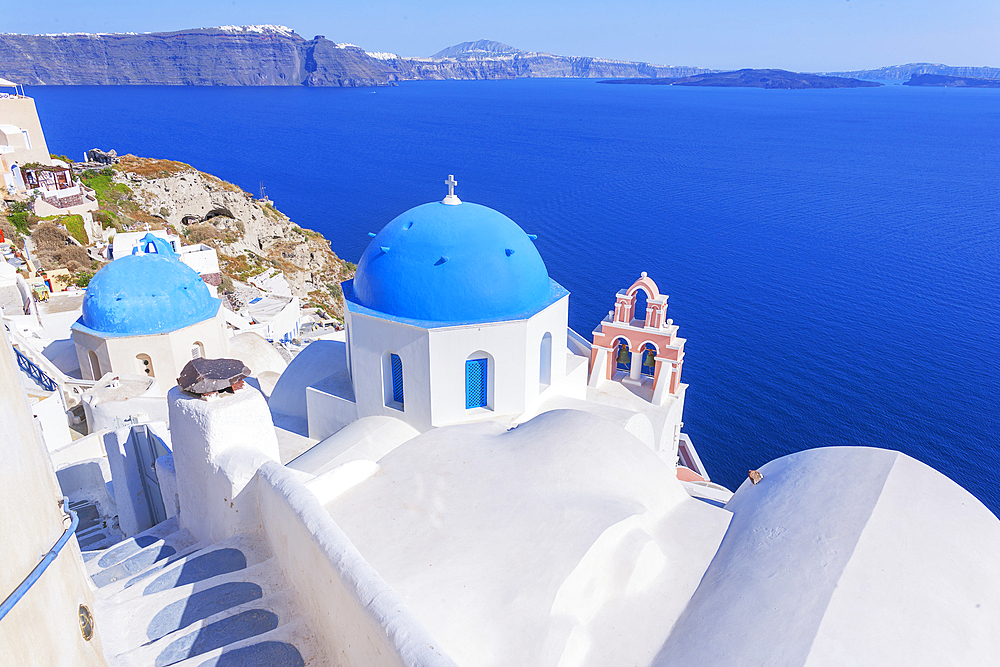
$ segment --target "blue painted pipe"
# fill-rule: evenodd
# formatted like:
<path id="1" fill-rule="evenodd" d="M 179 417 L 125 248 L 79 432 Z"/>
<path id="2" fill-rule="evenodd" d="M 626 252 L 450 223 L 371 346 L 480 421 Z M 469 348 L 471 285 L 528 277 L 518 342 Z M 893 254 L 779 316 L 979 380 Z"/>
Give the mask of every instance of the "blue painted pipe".
<path id="1" fill-rule="evenodd" d="M 79 524 L 79 519 L 77 513 L 70 509 L 68 497 L 63 497 L 63 511 L 71 516 L 71 525 L 64 532 L 49 552 L 45 554 L 39 563 L 25 579 L 0 605 L 0 621 L 4 618 L 40 577 L 56 558 L 62 549 L 72 536 Z"/>

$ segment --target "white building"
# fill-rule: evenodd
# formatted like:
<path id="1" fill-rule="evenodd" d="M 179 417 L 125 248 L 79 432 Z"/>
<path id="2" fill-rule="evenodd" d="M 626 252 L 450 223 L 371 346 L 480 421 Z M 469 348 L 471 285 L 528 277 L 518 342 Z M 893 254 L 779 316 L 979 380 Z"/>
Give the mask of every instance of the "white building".
<path id="1" fill-rule="evenodd" d="M 397 417 L 423 431 L 433 427 L 499 417 L 514 419 L 537 408 L 542 398 L 565 387 L 569 293 L 550 278 L 530 236 L 508 218 L 490 208 L 453 199 L 427 204 L 405 212 L 379 231 L 360 260 L 355 279 L 344 283 L 348 362 L 359 417 L 382 415 Z"/>
<path id="2" fill-rule="evenodd" d="M 196 271 L 207 285 L 212 296 L 217 296 L 217 288 L 221 283 L 221 272 L 218 261 L 217 251 L 210 246 L 202 243 L 183 245 L 179 237 L 165 230 L 148 230 L 136 232 L 123 232 L 115 234 L 107 250 L 107 260 L 116 260 L 131 256 L 134 253 L 146 252 L 150 242 L 147 237 L 155 237 L 167 243 L 181 262 Z"/>
<path id="3" fill-rule="evenodd" d="M 10 87 L 14 89 L 13 93 L 0 91 L 0 161 L 3 167 L 3 186 L 10 191 L 25 192 L 25 184 L 19 169 L 18 164 L 35 163 L 47 165 L 52 163 L 33 99 L 18 92 L 15 83 L 0 78 L 0 88 Z"/>
<path id="4" fill-rule="evenodd" d="M 195 357 L 223 358 L 228 352 L 226 326 L 220 301 L 214 298 L 200 276 L 180 261 L 168 243 L 151 233 L 144 238 L 143 249 L 104 266 L 91 280 L 83 300 L 82 314 L 71 330 L 84 380 L 98 380 L 107 372 L 156 378 L 160 396 L 166 393 L 187 361 Z"/>

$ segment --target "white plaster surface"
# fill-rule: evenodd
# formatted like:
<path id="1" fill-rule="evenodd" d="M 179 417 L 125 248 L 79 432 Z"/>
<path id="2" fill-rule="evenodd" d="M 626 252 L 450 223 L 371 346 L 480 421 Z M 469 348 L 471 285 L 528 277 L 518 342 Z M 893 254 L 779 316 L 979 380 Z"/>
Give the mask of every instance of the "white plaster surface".
<path id="1" fill-rule="evenodd" d="M 381 416 L 373 416 L 357 420 L 330 436 L 321 441 L 292 461 L 287 464 L 289 468 L 316 476 L 347 462 L 357 460 L 377 461 L 404 442 L 420 434 L 417 430 L 402 420 Z"/>
<path id="2" fill-rule="evenodd" d="M 555 396 L 542 404 L 542 411 L 547 411 L 563 409 L 571 409 L 589 413 L 615 423 L 642 442 L 652 450 L 656 449 L 656 439 L 651 422 L 645 414 L 619 407 L 562 396 Z"/>
<path id="3" fill-rule="evenodd" d="M 93 351 L 98 359 L 101 375 L 111 372 L 116 375 L 129 374 L 145 375 L 145 366 L 137 359 L 138 355 L 147 355 L 152 363 L 153 375 L 159 395 L 164 396 L 171 387 L 176 385 L 176 379 L 182 369 L 193 358 L 192 349 L 200 342 L 206 358 L 225 358 L 228 354 L 225 318 L 221 307 L 219 312 L 213 317 L 173 331 L 158 334 L 137 336 L 101 337 L 76 330 L 72 332 L 80 369 L 85 379 L 95 379 L 88 352 Z"/>
<path id="4" fill-rule="evenodd" d="M 155 462 L 155 471 L 161 494 L 167 519 L 179 515 L 180 505 L 177 489 L 177 482 L 172 453 L 159 456 Z"/>
<path id="5" fill-rule="evenodd" d="M 326 508 L 372 566 L 407 602 L 418 619 L 460 665 L 582 665 L 649 664 L 701 579 L 729 523 L 729 512 L 688 497 L 669 466 L 647 447 L 616 424 L 584 412 L 561 410 L 545 413 L 511 431 L 493 423 L 446 427 L 423 433 L 378 459 L 379 472 L 327 504 Z"/>
<path id="6" fill-rule="evenodd" d="M 122 427 L 127 423 L 168 422 L 167 404 L 163 396 L 159 394 L 157 386 L 152 378 L 130 375 L 118 376 L 117 383 L 113 382 L 113 374 L 108 373 L 90 389 L 84 393 L 82 399 L 89 432 L 94 433 L 107 429 L 114 430 Z"/>
<path id="7" fill-rule="evenodd" d="M 306 388 L 306 406 L 308 414 L 308 432 L 310 437 L 321 439 L 339 431 L 347 425 L 358 419 L 357 405 L 354 401 L 353 389 L 346 367 L 336 369 L 335 373 Z"/>
<path id="8" fill-rule="evenodd" d="M 0 326 L 0 480 L 0 551 L 3 565 L 0 569 L 0 593 L 4 598 L 20 584 L 70 525 L 69 517 L 62 512 L 62 494 L 44 446 L 40 439 L 18 380 L 18 371 L 6 331 Z M 75 667 L 97 667 L 105 664 L 101 649 L 103 629 L 98 624 L 95 637 L 87 643 L 79 631 L 78 607 L 81 603 L 93 607 L 93 597 L 87 582 L 77 541 L 72 537 L 50 567 L 0 624 L 0 665 L 71 665 Z"/>
<path id="9" fill-rule="evenodd" d="M 343 341 L 319 340 L 310 344 L 297 354 L 285 370 L 271 392 L 268 402 L 271 411 L 299 419 L 304 423 L 307 419 L 306 404 L 306 388 L 341 369 L 346 368 L 346 347 Z"/>
<path id="10" fill-rule="evenodd" d="M 234 358 L 244 362 L 251 369 L 251 374 L 257 376 L 265 372 L 274 372 L 280 375 L 287 367 L 287 363 L 273 346 L 257 333 L 253 332 L 244 332 L 236 335 L 229 339 L 229 358 Z"/>
<path id="11" fill-rule="evenodd" d="M 71 442 L 72 436 L 69 427 L 65 404 L 61 392 L 57 391 L 39 397 L 38 401 L 33 401 L 31 406 L 33 414 L 38 424 L 47 449 L 52 450 L 57 449 Z"/>
<path id="12" fill-rule="evenodd" d="M 705 577 L 657 658 L 656 665 L 959 665 L 992 665 L 1000 654 L 1000 637 L 994 629 L 1000 624 L 1000 521 L 965 490 L 932 469 L 900 453 L 878 449 L 837 447 L 809 450 L 775 460 L 760 468 L 764 480 L 756 485 L 745 482 L 725 507 L 734 513 L 730 529 Z"/>
<path id="13" fill-rule="evenodd" d="M 221 393 L 215 398 L 206 400 L 175 387 L 168 393 L 171 435 L 181 513 L 181 525 L 201 541 L 215 542 L 255 528 L 258 520 L 255 506 L 255 487 L 247 488 L 261 464 L 268 460 L 279 461 L 280 455 L 276 434 L 263 396 L 248 384 L 233 393 Z"/>
<path id="14" fill-rule="evenodd" d="M 440 426 L 499 418 L 510 419 L 535 410 L 547 387 L 541 384 L 541 341 L 546 333 L 551 335 L 547 386 L 566 392 L 566 365 L 568 295 L 526 319 L 425 328 L 416 325 L 349 311 L 345 314 L 350 345 L 350 370 L 358 416 L 386 415 L 401 418 L 421 431 Z M 488 409 L 466 409 L 466 359 L 487 356 L 491 359 L 489 369 Z M 398 354 L 403 366 L 404 403 L 402 411 L 388 400 L 384 358 L 389 353 Z"/>
<path id="15" fill-rule="evenodd" d="M 293 471 L 272 462 L 261 466 L 258 500 L 263 531 L 288 583 L 298 591 L 300 607 L 314 630 L 329 664 L 353 667 L 455 667 L 437 639 L 432 637 L 415 617 L 397 591 L 393 590 L 362 556 L 344 533 Z"/>

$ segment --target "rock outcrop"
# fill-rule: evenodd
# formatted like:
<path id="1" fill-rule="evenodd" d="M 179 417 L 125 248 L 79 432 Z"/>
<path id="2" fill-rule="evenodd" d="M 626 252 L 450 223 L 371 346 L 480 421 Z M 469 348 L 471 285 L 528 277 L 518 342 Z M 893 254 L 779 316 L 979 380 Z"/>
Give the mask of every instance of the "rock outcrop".
<path id="1" fill-rule="evenodd" d="M 222 274 L 241 281 L 272 268 L 283 272 L 294 295 L 338 318 L 342 315 L 343 304 L 338 283 L 353 275 L 353 266 L 336 256 L 327 240 L 319 233 L 299 227 L 267 201 L 258 200 L 238 187 L 183 163 L 124 155 L 114 168 L 112 180 L 116 185 L 124 185 L 133 208 L 131 218 L 137 222 L 152 222 L 154 226 L 172 227 L 190 243 L 199 242 L 217 248 Z M 119 205 L 116 211 L 131 210 Z"/>

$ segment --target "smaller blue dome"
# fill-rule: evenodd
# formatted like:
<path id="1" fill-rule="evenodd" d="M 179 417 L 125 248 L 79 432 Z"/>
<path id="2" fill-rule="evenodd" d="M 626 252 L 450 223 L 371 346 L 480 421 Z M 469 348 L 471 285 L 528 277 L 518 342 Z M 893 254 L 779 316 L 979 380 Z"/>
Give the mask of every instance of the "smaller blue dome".
<path id="1" fill-rule="evenodd" d="M 176 255 L 170 243 L 163 238 L 147 233 L 140 241 L 133 250 L 132 254 L 146 253 L 149 254 L 158 254 L 172 256 Z"/>
<path id="2" fill-rule="evenodd" d="M 388 223 L 373 239 L 359 260 L 353 284 L 347 286 L 361 305 L 388 315 L 421 321 L 448 322 L 496 321 L 523 317 L 548 304 L 553 297 L 553 287 L 543 261 L 532 240 L 514 221 L 495 210 L 468 202 L 452 205 L 434 202 L 412 208 Z"/>
<path id="3" fill-rule="evenodd" d="M 74 327 L 106 337 L 149 335 L 170 332 L 215 317 L 222 302 L 212 297 L 207 287 L 197 272 L 179 261 L 171 249 L 163 252 L 158 248 L 156 253 L 131 255 L 115 260 L 101 269 L 90 281 L 84 297 L 82 315 Z"/>

